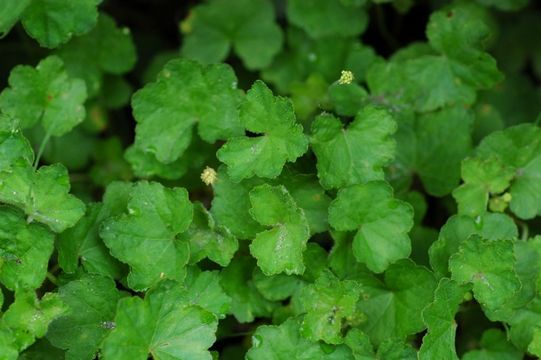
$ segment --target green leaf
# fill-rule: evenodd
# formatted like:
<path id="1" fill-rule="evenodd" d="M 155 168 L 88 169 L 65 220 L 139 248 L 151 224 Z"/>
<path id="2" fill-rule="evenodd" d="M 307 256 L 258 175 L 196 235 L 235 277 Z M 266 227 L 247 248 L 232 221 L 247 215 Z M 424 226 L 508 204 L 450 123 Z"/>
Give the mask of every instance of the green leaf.
<path id="1" fill-rule="evenodd" d="M 376 356 L 372 345 L 368 336 L 363 332 L 357 328 L 352 328 L 354 329 L 349 330 L 346 336 L 344 341 L 347 346 L 351 348 L 353 355 L 355 360 L 373 360 Z"/>
<path id="2" fill-rule="evenodd" d="M 12 70 L 9 77 L 9 87 L 0 92 L 0 109 L 7 115 L 19 121 L 19 126 L 23 129 L 31 127 L 40 122 L 48 134 L 52 136 L 61 136 L 83 121 L 85 117 L 85 109 L 83 105 L 87 96 L 85 83 L 81 80 L 69 77 L 64 68 L 62 60 L 56 56 L 50 56 L 39 62 L 35 68 L 25 65 L 19 65 Z"/>
<path id="3" fill-rule="evenodd" d="M 47 333 L 47 338 L 54 346 L 67 350 L 66 360 L 93 360 L 102 341 L 116 325 L 113 321 L 115 315 L 117 302 L 123 295 L 116 289 L 114 281 L 104 277 L 92 275 L 85 275 L 79 279 L 72 281 L 58 288 L 59 297 L 69 310 L 66 314 L 52 322 Z"/>
<path id="4" fill-rule="evenodd" d="M 369 106 L 361 110 L 356 116 L 354 121 L 345 130 L 340 121 L 330 114 L 319 115 L 312 125 L 312 146 L 317 158 L 318 177 L 325 188 L 339 188 L 375 180 L 384 180 L 383 167 L 389 163 L 394 157 L 395 147 L 395 142 L 392 136 L 396 130 L 396 124 L 390 114 L 384 110 Z"/>
<path id="5" fill-rule="evenodd" d="M 181 300 L 187 304 L 197 305 L 214 314 L 217 318 L 221 319 L 225 318 L 225 315 L 229 314 L 232 300 L 225 292 L 220 283 L 221 275 L 218 271 L 203 271 L 196 270 L 189 272 L 185 284 L 186 289 Z"/>
<path id="6" fill-rule="evenodd" d="M 231 311 L 237 320 L 242 323 L 246 323 L 254 321 L 255 317 L 269 317 L 276 306 L 276 304 L 265 299 L 256 288 L 251 278 L 251 275 L 255 266 L 255 261 L 249 257 L 245 256 L 236 258 L 222 271 L 221 284 L 227 295 L 232 298 Z"/>
<path id="7" fill-rule="evenodd" d="M 57 51 L 57 55 L 64 60 L 66 69 L 71 76 L 84 79 L 90 96 L 96 95 L 102 87 L 103 77 L 103 73 L 116 74 L 122 74 L 127 72 L 132 69 L 136 61 L 136 53 L 135 48 L 129 28 L 118 28 L 114 20 L 106 14 L 101 14 L 95 27 L 85 35 L 75 38 Z"/>
<path id="8" fill-rule="evenodd" d="M 462 360 L 489 360 L 493 359 L 504 360 L 518 360 L 523 359 L 524 354 L 513 346 L 512 344 L 508 342 L 506 334 L 501 329 L 488 329 L 483 334 L 480 343 L 482 350 L 472 350 L 467 352 L 463 355 Z"/>
<path id="9" fill-rule="evenodd" d="M 230 52 L 231 47 L 243 62 L 246 67 L 251 70 L 260 69 L 268 66 L 273 58 L 280 50 L 282 46 L 282 33 L 280 27 L 276 24 L 274 7 L 271 1 L 265 0 L 237 0 L 233 2 L 226 0 L 212 0 L 192 8 L 188 16 L 181 24 L 181 29 L 184 34 L 184 39 L 181 53 L 186 57 L 205 63 L 214 63 L 224 61 Z"/>
<path id="10" fill-rule="evenodd" d="M 80 263 L 87 273 L 94 274 L 98 274 L 115 279 L 119 279 L 122 275 L 124 269 L 120 263 L 110 255 L 109 250 L 99 237 L 99 228 L 101 224 L 107 217 L 111 216 L 106 206 L 94 203 L 89 205 L 86 213 L 76 225 L 60 234 L 57 240 L 58 259 L 58 263 L 64 272 L 69 273 L 75 273 Z"/>
<path id="11" fill-rule="evenodd" d="M 429 360 L 433 359 L 450 360 L 458 360 L 455 347 L 455 340 L 457 325 L 455 318 L 457 312 L 467 290 L 466 286 L 460 286 L 454 281 L 447 278 L 442 278 L 439 283 L 434 296 L 434 301 L 423 310 L 422 314 L 423 320 L 428 329 L 427 333 L 423 338 L 423 342 L 419 351 L 419 360 Z"/>
<path id="12" fill-rule="evenodd" d="M 131 190 L 126 212 L 121 215 L 110 218 L 102 223 L 100 230 L 100 235 L 113 256 L 126 263 L 130 266 L 130 273 L 128 277 L 128 283 L 131 288 L 138 290 L 149 288 L 163 278 L 181 281 L 185 275 L 185 267 L 189 259 L 189 244 L 179 239 L 178 235 L 189 228 L 193 215 L 193 207 L 188 198 L 188 192 L 182 188 L 165 188 L 160 183 L 142 181 L 135 184 Z"/>
<path id="13" fill-rule="evenodd" d="M 513 242 L 509 240 L 487 240 L 477 236 L 472 236 L 462 243 L 458 252 L 452 256 L 449 261 L 449 267 L 452 275 L 452 279 L 461 284 L 472 283 L 473 287 L 474 296 L 481 305 L 489 310 L 495 310 L 505 305 L 507 301 L 511 299 L 521 286 L 520 282 L 514 270 L 515 259 L 513 246 Z"/>
<path id="14" fill-rule="evenodd" d="M 416 169 L 428 193 L 433 195 L 440 196 L 448 194 L 458 185 L 460 177 L 460 168 L 461 160 L 471 151 L 471 135 L 473 120 L 473 115 L 464 108 L 453 107 L 421 116 L 417 119 L 416 130 Z M 449 143 L 449 134 L 453 134 L 453 141 Z"/>
<path id="15" fill-rule="evenodd" d="M 502 214 L 485 213 L 475 220 L 467 216 L 462 216 L 458 215 L 450 217 L 442 228 L 439 235 L 438 240 L 433 243 L 429 250 L 430 265 L 439 276 L 449 276 L 448 266 L 449 258 L 459 250 L 459 246 L 472 235 L 475 234 L 490 240 L 515 239 L 518 237 L 518 230 L 513 220 L 509 216 Z"/>
<path id="16" fill-rule="evenodd" d="M 514 173 L 510 189 L 511 199 L 510 208 L 512 212 L 522 219 L 530 219 L 541 213 L 541 181 L 541 130 L 536 126 L 532 124 L 523 124 L 492 133 L 481 142 L 476 150 L 476 155 L 482 159 L 495 157 L 503 164 L 511 168 Z"/>
<path id="17" fill-rule="evenodd" d="M 193 61 L 185 59 L 176 59 L 168 62 L 158 76 L 156 81 L 147 85 L 135 93 L 132 99 L 133 114 L 137 122 L 135 144 L 140 150 L 154 154 L 157 160 L 163 163 L 171 163 L 180 157 L 190 144 L 192 136 L 192 128 L 198 123 L 198 133 L 205 142 L 213 143 L 220 139 L 224 140 L 242 133 L 242 128 L 239 122 L 237 109 L 240 99 L 240 94 L 237 88 L 237 80 L 232 68 L 224 64 L 203 66 Z"/>
<path id="18" fill-rule="evenodd" d="M 180 360 L 203 359 L 212 360 L 211 356 L 207 349 L 214 343 L 217 320 L 214 315 L 198 306 L 191 305 L 178 301 L 182 294 L 182 287 L 174 281 L 163 281 L 155 288 L 146 293 L 144 300 L 138 297 L 123 298 L 119 301 L 115 318 L 116 328 L 107 336 L 102 345 L 102 357 L 106 360 L 112 359 L 119 360 L 146 360 L 149 355 L 156 360 L 176 359 Z"/>
<path id="19" fill-rule="evenodd" d="M 255 175 L 266 178 L 275 178 L 280 174 L 286 162 L 293 162 L 308 150 L 308 139 L 303 133 L 303 127 L 296 122 L 292 104 L 289 99 L 273 96 L 272 92 L 263 82 L 258 80 L 253 84 L 240 108 L 240 120 L 244 127 L 249 131 L 260 135 L 255 137 L 242 136 L 230 138 L 220 149 L 217 153 L 217 158 L 228 166 L 228 174 L 233 181 L 238 182 L 243 179 L 249 178 Z"/>
<path id="20" fill-rule="evenodd" d="M 291 318 L 280 325 L 267 325 L 258 327 L 252 338 L 252 346 L 246 355 L 246 359 L 251 360 L 279 360 L 287 358 L 302 360 L 320 360 L 337 359 L 334 349 L 323 348 L 319 343 L 311 341 L 301 336 L 299 332 L 300 323 L 298 319 Z"/>
<path id="21" fill-rule="evenodd" d="M 367 101 L 368 93 L 364 88 L 355 83 L 347 84 L 340 84 L 339 82 L 331 85 L 328 90 L 328 95 L 336 113 L 343 116 L 355 116 Z"/>
<path id="22" fill-rule="evenodd" d="M 336 229 L 340 231 L 349 231 L 358 230 L 353 241 L 353 252 L 358 261 L 367 265 L 370 270 L 380 273 L 386 270 L 391 263 L 403 258 L 407 258 L 411 251 L 410 239 L 407 234 L 413 226 L 413 210 L 410 204 L 393 198 L 393 189 L 384 181 L 373 181 L 365 184 L 353 186 L 339 190 L 337 197 L 331 204 L 329 208 L 329 223 Z"/>
<path id="23" fill-rule="evenodd" d="M 384 274 L 384 281 L 382 282 L 371 275 L 369 276 L 364 275 L 358 280 L 362 288 L 361 299 L 358 306 L 366 316 L 366 321 L 360 324 L 359 328 L 368 334 L 375 345 L 381 344 L 384 340 L 394 338 L 404 339 L 408 336 L 422 331 L 426 327 L 421 316 L 423 309 L 432 302 L 437 283 L 433 274 L 425 268 L 414 264 L 411 260 L 402 260 L 390 266 Z"/>
<path id="24" fill-rule="evenodd" d="M 28 224 L 19 212 L 4 206 L 0 206 L 0 255 L 0 282 L 7 288 L 11 290 L 24 289 L 35 289 L 40 287 L 46 277 L 49 259 L 53 251 L 54 238 L 53 234 L 44 227 L 36 224 Z"/>
<path id="25" fill-rule="evenodd" d="M 200 203 L 198 202 L 194 204 L 194 213 L 193 220 L 188 230 L 179 236 L 179 239 L 184 241 L 190 244 L 190 263 L 195 264 L 205 258 L 207 258 L 224 267 L 228 265 L 233 257 L 239 246 L 237 240 L 226 227 L 216 225 L 213 215 Z"/>
<path id="26" fill-rule="evenodd" d="M 4 118 L 0 117 L 0 135 L 0 171 L 7 169 L 18 159 L 21 158 L 29 164 L 33 163 L 34 159 L 34 154 L 30 143 L 18 129 L 14 129 L 8 130 L 8 125 L 3 122 Z M 6 129 L 3 128 L 5 124 Z"/>
<path id="27" fill-rule="evenodd" d="M 488 6 L 492 6 L 496 8 L 501 10 L 508 11 L 518 10 L 524 7 L 528 4 L 528 0 L 477 0 L 477 2 L 483 5 Z"/>
<path id="28" fill-rule="evenodd" d="M 362 6 L 364 1 L 359 4 L 346 4 L 342 1 L 310 0 L 291 0 L 287 2 L 287 15 L 289 22 L 303 29 L 311 36 L 315 38 L 320 38 L 326 36 L 338 35 L 343 36 L 356 36 L 363 32 L 368 23 L 368 18 Z"/>
<path id="29" fill-rule="evenodd" d="M 0 38 L 4 37 L 18 21 L 21 15 L 29 4 L 30 4 L 31 0 L 5 0 L 0 5 Z"/>
<path id="30" fill-rule="evenodd" d="M 306 248 L 306 244 L 310 236 L 309 226 L 303 211 L 297 205 L 287 190 L 284 186 L 272 186 L 265 184 L 252 188 L 249 194 L 251 204 L 250 215 L 262 225 L 272 227 L 271 229 L 258 233 L 250 246 L 250 252 L 257 259 L 257 263 L 265 275 L 269 276 L 283 272 L 287 274 L 302 274 L 305 269 L 303 261 L 303 253 Z"/>
<path id="31" fill-rule="evenodd" d="M 22 14 L 22 23 L 27 33 L 39 42 L 42 47 L 53 48 L 65 43 L 74 35 L 81 35 L 89 31 L 96 23 L 98 15 L 97 7 L 103 0 L 75 0 L 67 2 L 60 0 L 38 0 L 31 3 Z"/>
<path id="32" fill-rule="evenodd" d="M 390 339 L 381 343 L 378 349 L 376 359 L 395 360 L 417 360 L 417 354 L 410 344 L 408 344 L 402 341 L 398 341 L 395 339 Z"/>
<path id="33" fill-rule="evenodd" d="M 344 342 L 342 332 L 350 325 L 356 325 L 362 318 L 362 314 L 357 311 L 357 303 L 360 296 L 361 288 L 357 282 L 350 280 L 341 281 L 329 271 L 323 271 L 314 284 L 306 287 L 301 290 L 300 301 L 306 313 L 303 320 L 301 328 L 301 334 L 305 337 L 313 341 L 321 340 L 330 344 L 339 344 Z"/>
<path id="34" fill-rule="evenodd" d="M 470 3 L 464 3 L 452 7 L 448 7 L 432 13 L 427 28 L 427 36 L 432 47 L 440 55 L 426 54 L 409 58 L 392 58 L 390 62 L 377 64 L 370 69 L 367 75 L 367 82 L 372 94 L 378 96 L 395 105 L 411 108 L 421 112 L 428 112 L 448 105 L 472 105 L 475 101 L 478 90 L 491 88 L 503 79 L 502 74 L 498 71 L 495 60 L 487 53 L 483 51 L 485 41 L 490 35 L 485 15 L 481 9 Z"/>
<path id="35" fill-rule="evenodd" d="M 281 176 L 277 179 L 279 183 L 285 186 L 299 207 L 303 210 L 309 225 L 311 234 L 320 233 L 327 231 L 329 227 L 328 222 L 328 209 L 331 199 L 326 193 L 319 183 L 315 175 L 299 174 L 288 171 L 284 171 Z"/>
<path id="36" fill-rule="evenodd" d="M 0 184 L 0 201 L 13 205 L 23 210 L 28 216 L 27 221 L 31 222 L 35 220 L 45 224 L 55 232 L 59 233 L 76 224 L 85 212 L 85 204 L 69 193 L 70 187 L 68 173 L 63 165 L 57 164 L 41 167 L 36 173 L 29 163 L 21 159 L 10 168 L 0 173 L 3 180 Z"/>
<path id="37" fill-rule="evenodd" d="M 465 183 L 453 191 L 453 196 L 456 200 L 458 204 L 458 212 L 473 217 L 481 214 L 486 211 L 489 198 L 489 194 L 497 194 L 502 192 L 509 187 L 510 182 L 514 175 L 513 168 L 509 167 L 504 164 L 497 158 L 489 158 L 485 159 L 473 158 L 468 158 L 462 161 L 462 177 Z"/>
<path id="38" fill-rule="evenodd" d="M 58 294 L 46 293 L 39 301 L 33 291 L 20 291 L 15 294 L 15 300 L 4 314 L 2 318 L 2 323 L 8 328 L 11 333 L 14 347 L 20 351 L 26 348 L 35 342 L 36 338 L 42 338 L 46 333 L 50 323 L 67 311 L 67 308 L 60 299 Z"/>
<path id="39" fill-rule="evenodd" d="M 257 233 L 265 229 L 250 216 L 249 211 L 251 206 L 250 202 L 249 193 L 252 188 L 263 183 L 261 179 L 255 178 L 244 180 L 239 183 L 233 182 L 227 173 L 226 168 L 223 166 L 218 169 L 216 182 L 213 184 L 214 196 L 212 202 L 211 213 L 215 218 L 218 224 L 227 228 L 231 231 L 233 235 L 240 239 L 253 239 Z"/>
<path id="40" fill-rule="evenodd" d="M 271 301 L 281 301 L 287 299 L 297 291 L 302 286 L 303 282 L 299 277 L 282 274 L 280 274 L 269 276 L 264 275 L 257 267 L 253 274 L 253 282 L 258 291 L 267 299 Z"/>

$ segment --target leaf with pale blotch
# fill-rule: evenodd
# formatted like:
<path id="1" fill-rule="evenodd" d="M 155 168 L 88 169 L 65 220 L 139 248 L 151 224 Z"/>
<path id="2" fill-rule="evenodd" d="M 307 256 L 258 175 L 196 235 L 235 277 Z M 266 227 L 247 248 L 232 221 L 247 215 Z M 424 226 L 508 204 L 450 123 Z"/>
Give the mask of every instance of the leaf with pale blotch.
<path id="1" fill-rule="evenodd" d="M 361 285 L 355 281 L 349 280 L 340 280 L 328 270 L 322 272 L 320 276 L 313 284 L 306 287 L 301 290 L 300 301 L 306 313 L 304 317 L 300 331 L 303 336 L 313 341 L 321 340 L 330 344 L 339 344 L 344 342 L 342 333 L 345 328 L 350 325 L 356 325 L 362 318 L 363 314 L 357 311 L 357 303 L 361 294 Z"/>
<path id="2" fill-rule="evenodd" d="M 453 255 L 449 260 L 449 268 L 452 275 L 452 279 L 461 284 L 465 284 L 469 283 L 473 284 L 473 290 L 474 296 L 479 303 L 490 311 L 494 311 L 503 306 L 510 300 L 521 287 L 520 282 L 514 270 L 516 260 L 514 253 L 513 242 L 509 240 L 488 240 L 475 235 L 462 243 L 458 252 Z"/>

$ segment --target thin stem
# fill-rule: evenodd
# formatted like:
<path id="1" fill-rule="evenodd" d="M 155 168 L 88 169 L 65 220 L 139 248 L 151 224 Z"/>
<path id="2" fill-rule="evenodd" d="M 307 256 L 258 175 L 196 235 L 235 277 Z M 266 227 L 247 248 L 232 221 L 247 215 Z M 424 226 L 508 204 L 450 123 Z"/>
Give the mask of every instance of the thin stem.
<path id="1" fill-rule="evenodd" d="M 50 139 L 51 135 L 50 132 L 47 132 L 40 145 L 37 153 L 34 165 L 34 170 L 37 170 L 39 163 L 41 157 L 47 144 Z"/>
<path id="2" fill-rule="evenodd" d="M 50 272 L 49 273 L 48 271 L 46 276 L 49 281 L 56 286 L 58 286 L 58 281 L 56 277 Z"/>

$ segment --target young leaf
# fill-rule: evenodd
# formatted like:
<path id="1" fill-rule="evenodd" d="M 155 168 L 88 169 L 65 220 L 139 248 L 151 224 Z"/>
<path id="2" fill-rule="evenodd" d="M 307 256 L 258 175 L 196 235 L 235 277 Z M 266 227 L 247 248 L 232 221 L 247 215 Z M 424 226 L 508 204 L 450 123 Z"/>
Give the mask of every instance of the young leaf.
<path id="1" fill-rule="evenodd" d="M 422 314 L 423 320 L 428 329 L 427 333 L 423 338 L 423 342 L 419 351 L 419 360 L 429 360 L 433 359 L 450 360 L 459 360 L 455 348 L 455 338 L 457 325 L 455 318 L 459 306 L 462 301 L 467 290 L 467 286 L 460 286 L 454 281 L 447 278 L 442 278 L 439 283 L 434 296 L 434 301 L 423 310 Z"/>
<path id="2" fill-rule="evenodd" d="M 308 150 L 308 138 L 303 132 L 303 127 L 296 122 L 292 105 L 290 100 L 280 97 L 275 97 L 270 89 L 261 81 L 256 81 L 248 92 L 245 101 L 241 104 L 240 113 L 241 122 L 246 129 L 260 135 L 255 137 L 242 136 L 230 138 L 217 153 L 218 159 L 227 165 L 230 178 L 235 182 L 255 176 L 267 178 L 277 178 L 286 162 L 293 162 Z"/>
<path id="3" fill-rule="evenodd" d="M 358 261 L 367 265 L 370 270 L 379 273 L 385 271 L 391 263 L 403 258 L 407 258 L 411 251 L 410 239 L 407 234 L 413 226 L 413 208 L 407 203 L 394 198 L 392 188 L 384 181 L 373 181 L 362 185 L 356 185 L 342 189 L 338 192 L 337 197 L 331 204 L 329 208 L 329 223 L 336 229 L 340 231 L 349 231 L 358 230 L 353 242 L 353 252 Z"/>
<path id="4" fill-rule="evenodd" d="M 497 194 L 502 192 L 509 187 L 510 182 L 514 175 L 513 168 L 505 165 L 499 159 L 495 158 L 480 159 L 478 158 L 466 158 L 462 163 L 462 177 L 465 183 L 453 191 L 453 196 L 456 200 L 458 204 L 458 212 L 473 217 L 481 214 L 486 211 L 489 198 L 489 194 Z"/>
<path id="5" fill-rule="evenodd" d="M 237 88 L 237 80 L 232 68 L 224 64 L 203 66 L 193 61 L 185 59 L 176 59 L 168 62 L 158 76 L 156 81 L 147 85 L 142 89 L 135 93 L 132 99 L 133 114 L 137 122 L 135 144 L 142 151 L 153 153 L 158 161 L 165 163 L 171 163 L 180 157 L 190 144 L 192 136 L 192 128 L 198 123 L 198 132 L 202 139 L 212 144 L 219 139 L 224 139 L 242 134 L 242 128 L 239 122 L 237 109 L 240 99 L 240 94 Z"/>
<path id="6" fill-rule="evenodd" d="M 15 300 L 3 315 L 2 322 L 11 334 L 13 343 L 10 345 L 21 351 L 35 342 L 36 338 L 40 338 L 45 335 L 51 322 L 66 312 L 67 308 L 60 299 L 58 294 L 50 293 L 46 293 L 39 301 L 34 291 L 18 291 L 15 295 Z"/>
<path id="7" fill-rule="evenodd" d="M 320 276 L 313 285 L 308 286 L 302 289 L 300 299 L 302 306 L 306 313 L 301 326 L 301 334 L 305 337 L 313 341 L 321 340 L 330 344 L 339 344 L 344 342 L 342 333 L 345 327 L 349 325 L 355 325 L 362 318 L 362 314 L 357 311 L 357 305 L 361 292 L 361 287 L 357 282 L 350 280 L 341 281 L 328 270 L 322 272 Z"/>
<path id="8" fill-rule="evenodd" d="M 58 288 L 59 297 L 68 308 L 68 312 L 52 322 L 47 333 L 47 338 L 54 346 L 67 350 L 65 359 L 82 360 L 93 360 L 102 341 L 116 325 L 113 321 L 115 315 L 117 302 L 123 295 L 116 289 L 114 281 L 104 277 L 92 275 L 85 275 L 79 279 L 72 281 Z M 65 329 L 70 329 L 69 333 Z"/>
<path id="9" fill-rule="evenodd" d="M 179 236 L 179 239 L 190 243 L 190 263 L 194 264 L 205 258 L 207 258 L 224 267 L 228 265 L 233 257 L 239 246 L 237 240 L 226 227 L 217 226 L 211 213 L 200 203 L 194 203 L 194 215 L 193 220 L 188 230 Z"/>
<path id="10" fill-rule="evenodd" d="M 337 118 L 329 114 L 325 114 L 318 116 L 312 125 L 312 146 L 317 158 L 318 177 L 325 188 L 340 188 L 375 180 L 384 180 L 383 167 L 389 163 L 394 157 L 395 147 L 395 142 L 392 136 L 396 130 L 396 124 L 390 114 L 384 110 L 369 106 L 361 110 L 356 116 L 354 121 L 345 129 Z"/>
<path id="11" fill-rule="evenodd" d="M 495 132 L 484 138 L 476 150 L 477 156 L 483 159 L 495 157 L 503 164 L 511 168 L 514 173 L 514 177 L 511 183 L 510 193 L 511 197 L 510 208 L 512 212 L 522 219 L 531 219 L 537 215 L 541 214 L 541 184 L 540 180 L 541 176 L 541 129 L 533 124 L 523 124 L 508 128 L 504 130 Z"/>
<path id="12" fill-rule="evenodd" d="M 192 221 L 193 213 L 193 207 L 189 200 L 187 191 L 182 188 L 166 188 L 158 183 L 142 181 L 133 186 L 127 206 L 127 211 L 121 215 L 110 218 L 102 223 L 100 230 L 100 235 L 113 256 L 126 263 L 130 266 L 130 273 L 128 277 L 128 283 L 131 288 L 138 290 L 149 288 L 163 278 L 183 280 L 185 273 L 185 268 L 189 258 L 189 247 L 188 243 L 179 239 L 178 235 L 187 229 Z"/>
<path id="13" fill-rule="evenodd" d="M 449 258 L 458 251 L 461 244 L 474 234 L 490 240 L 513 239 L 518 238 L 518 229 L 512 218 L 503 214 L 485 213 L 475 220 L 467 216 L 456 215 L 449 218 L 447 222 L 442 228 L 437 239 L 431 246 L 429 250 L 429 257 L 431 266 L 437 274 L 443 277 L 450 275 L 448 268 Z"/>
<path id="14" fill-rule="evenodd" d="M 213 0 L 193 8 L 186 19 L 181 24 L 181 29 L 185 34 L 182 50 L 182 54 L 187 57 L 205 63 L 213 63 L 225 60 L 232 47 L 248 69 L 253 70 L 263 68 L 269 65 L 274 56 L 279 52 L 282 46 L 282 32 L 280 28 L 275 22 L 275 13 L 273 3 L 267 0 L 237 0 L 233 2 L 226 0 Z"/>
<path id="15" fill-rule="evenodd" d="M 155 288 L 146 293 L 144 300 L 138 297 L 123 298 L 119 301 L 115 318 L 116 328 L 111 331 L 102 344 L 102 356 L 104 360 L 146 360 L 150 354 L 155 360 L 213 359 L 207 349 L 214 343 L 217 326 L 217 320 L 214 315 L 198 306 L 187 304 L 179 300 L 182 295 L 182 287 L 174 281 L 163 281 Z"/>
<path id="16" fill-rule="evenodd" d="M 287 190 L 284 186 L 272 186 L 264 184 L 251 190 L 249 195 L 251 204 L 250 215 L 263 226 L 272 226 L 272 229 L 258 233 L 250 246 L 250 252 L 258 261 L 258 265 L 264 273 L 268 276 L 284 272 L 288 274 L 303 274 L 305 267 L 303 261 L 303 253 L 306 248 L 306 243 L 310 236 L 309 226 L 303 211 L 297 205 Z"/>
<path id="17" fill-rule="evenodd" d="M 24 289 L 35 289 L 40 287 L 46 276 L 49 259 L 53 250 L 53 244 L 54 238 L 53 234 L 44 227 L 36 224 L 28 224 L 19 212 L 9 207 L 0 206 L 0 229 L 4 229 L 0 232 L 0 282 L 7 288 L 11 290 Z"/>
<path id="18" fill-rule="evenodd" d="M 69 77 L 65 70 L 62 60 L 56 56 L 49 56 L 40 62 L 35 68 L 25 65 L 20 65 L 14 68 L 10 74 L 9 81 L 10 86 L 0 93 L 0 109 L 7 115 L 17 120 L 22 129 L 29 128 L 40 122 L 49 136 L 62 136 L 85 119 L 85 109 L 83 105 L 87 96 L 85 83 L 81 80 Z"/>
<path id="19" fill-rule="evenodd" d="M 449 261 L 449 267 L 452 275 L 452 279 L 461 284 L 472 283 L 474 296 L 481 305 L 489 310 L 496 310 L 505 305 L 507 301 L 511 299 L 520 288 L 521 284 L 514 270 L 515 259 L 513 246 L 513 242 L 509 240 L 487 240 L 475 235 L 462 243 L 458 252 L 451 257 Z"/>
<path id="20" fill-rule="evenodd" d="M 28 223 L 35 220 L 47 225 L 53 231 L 59 233 L 70 227 L 74 226 L 83 215 L 85 211 L 84 203 L 69 193 L 70 187 L 68 174 L 66 168 L 60 164 L 44 166 L 35 172 L 32 166 L 26 161 L 19 159 L 12 167 L 0 172 L 0 176 L 3 180 L 0 184 L 0 201 L 13 205 L 23 210 L 28 216 Z"/>
<path id="21" fill-rule="evenodd" d="M 319 343 L 311 341 L 301 336 L 299 332 L 300 322 L 298 319 L 291 318 L 280 325 L 267 325 L 258 327 L 252 338 L 252 346 L 246 355 L 246 360 L 280 360 L 286 358 L 301 360 L 323 360 L 338 359 L 337 352 L 334 348 L 323 348 Z M 349 359 L 350 357 L 344 358 Z"/>

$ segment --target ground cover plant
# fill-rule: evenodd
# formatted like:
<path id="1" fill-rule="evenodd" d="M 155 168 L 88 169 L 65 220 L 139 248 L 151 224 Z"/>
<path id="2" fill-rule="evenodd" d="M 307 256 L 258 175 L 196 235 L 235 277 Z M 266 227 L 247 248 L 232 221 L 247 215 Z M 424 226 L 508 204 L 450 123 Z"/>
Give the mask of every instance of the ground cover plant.
<path id="1" fill-rule="evenodd" d="M 528 359 L 541 358 L 541 131 L 539 125 L 541 105 L 541 8 L 538 2 L 523 0 L 430 1 L 400 0 L 238 0 L 181 1 L 169 0 L 4 0 L 0 2 L 0 348 L 0 359 L 140 360 L 258 359 L 435 360 Z"/>

